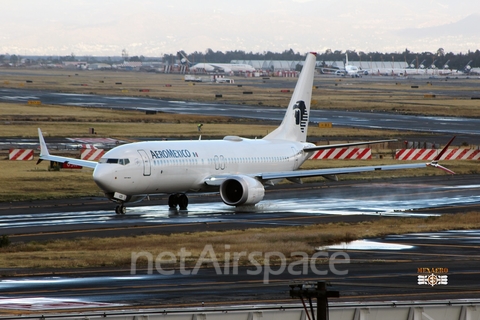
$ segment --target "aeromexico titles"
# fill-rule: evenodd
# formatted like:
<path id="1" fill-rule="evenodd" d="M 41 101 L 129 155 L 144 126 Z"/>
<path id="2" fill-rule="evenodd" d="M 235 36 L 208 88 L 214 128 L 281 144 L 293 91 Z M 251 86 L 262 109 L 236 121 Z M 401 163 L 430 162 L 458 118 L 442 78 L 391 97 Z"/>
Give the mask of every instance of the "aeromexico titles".
<path id="1" fill-rule="evenodd" d="M 165 150 L 150 150 L 150 152 L 152 159 L 157 159 L 178 158 L 183 158 L 198 157 L 198 154 L 195 152 L 190 152 L 190 151 L 186 149 L 181 150 L 163 149 Z"/>
<path id="2" fill-rule="evenodd" d="M 117 203 L 116 214 L 125 214 L 125 203 L 140 201 L 151 194 L 170 194 L 168 204 L 172 208 L 186 209 L 188 205 L 187 194 L 193 192 L 218 192 L 224 203 L 233 206 L 255 205 L 264 198 L 265 188 L 286 179 L 296 182 L 305 177 L 322 176 L 329 179 L 336 179 L 336 175 L 357 172 L 419 168 L 427 166 L 433 166 L 454 173 L 436 163 L 448 146 L 448 144 L 434 161 L 427 163 L 413 163 L 396 165 L 368 166 L 327 169 L 299 170 L 300 166 L 317 150 L 362 145 L 390 141 L 386 140 L 319 146 L 306 142 L 316 57 L 316 53 L 308 53 L 301 73 L 282 122 L 279 127 L 261 139 L 249 139 L 236 136 L 228 136 L 220 140 L 168 141 L 137 142 L 118 146 L 105 153 L 98 162 L 51 155 L 48 150 L 40 129 L 38 129 L 41 150 L 40 159 L 73 164 L 93 168 L 93 179 L 109 199 Z"/>

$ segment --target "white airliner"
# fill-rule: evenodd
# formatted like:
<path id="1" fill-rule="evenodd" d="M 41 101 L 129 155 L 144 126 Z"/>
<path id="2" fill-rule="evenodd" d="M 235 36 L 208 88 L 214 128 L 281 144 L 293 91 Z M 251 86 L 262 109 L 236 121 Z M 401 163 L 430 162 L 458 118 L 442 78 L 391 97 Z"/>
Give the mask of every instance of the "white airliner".
<path id="1" fill-rule="evenodd" d="M 349 64 L 348 57 L 348 53 L 345 54 L 346 57 L 344 69 L 325 68 L 321 68 L 322 72 L 327 73 L 332 73 L 336 75 L 348 76 L 355 77 L 359 77 L 362 75 L 368 75 L 368 70 L 360 69 L 359 67 Z"/>
<path id="2" fill-rule="evenodd" d="M 221 72 L 225 73 L 238 72 L 256 72 L 255 68 L 250 65 L 246 64 L 238 64 L 216 63 L 199 63 L 190 67 L 190 70 L 195 71 L 200 71 L 205 70 L 205 72 Z"/>
<path id="3" fill-rule="evenodd" d="M 328 179 L 336 179 L 335 175 L 341 174 L 370 171 L 419 168 L 427 166 L 438 167 L 452 174 L 453 172 L 441 166 L 437 162 L 443 152 L 431 163 L 415 163 L 409 164 L 328 169 L 297 170 L 316 150 L 392 141 L 388 140 L 317 146 L 306 141 L 315 66 L 316 53 L 309 53 L 283 120 L 279 127 L 261 139 L 249 139 L 236 136 L 227 136 L 222 140 L 166 141 L 137 142 L 118 146 L 108 152 L 97 162 L 50 155 L 40 129 L 38 129 L 41 150 L 40 159 L 73 164 L 93 168 L 93 180 L 105 193 L 106 197 L 118 203 L 116 214 L 125 214 L 125 203 L 139 201 L 151 194 L 170 194 L 168 205 L 172 208 L 186 209 L 188 205 L 187 192 L 219 192 L 224 203 L 231 206 L 254 205 L 264 199 L 265 187 L 286 179 L 296 182 L 305 177 L 322 176 Z"/>
<path id="4" fill-rule="evenodd" d="M 225 73 L 238 72 L 254 72 L 257 70 L 253 66 L 246 64 L 219 63 L 200 63 L 194 64 L 190 62 L 182 51 L 179 51 L 178 54 L 181 58 L 182 64 L 188 64 L 191 71 L 204 71 L 209 73 L 214 72 L 221 72 Z"/>

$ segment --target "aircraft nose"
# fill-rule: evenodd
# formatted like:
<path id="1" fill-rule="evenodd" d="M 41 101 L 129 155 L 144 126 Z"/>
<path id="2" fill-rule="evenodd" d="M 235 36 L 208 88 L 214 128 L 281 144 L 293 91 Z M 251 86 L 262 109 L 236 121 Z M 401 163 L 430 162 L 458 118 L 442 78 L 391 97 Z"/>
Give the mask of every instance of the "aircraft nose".
<path id="1" fill-rule="evenodd" d="M 112 176 L 107 168 L 100 166 L 102 165 L 97 165 L 93 173 L 93 179 L 96 184 L 103 190 L 109 192 L 107 191 L 112 191 L 110 190 L 112 182 L 111 180 L 116 178 Z"/>

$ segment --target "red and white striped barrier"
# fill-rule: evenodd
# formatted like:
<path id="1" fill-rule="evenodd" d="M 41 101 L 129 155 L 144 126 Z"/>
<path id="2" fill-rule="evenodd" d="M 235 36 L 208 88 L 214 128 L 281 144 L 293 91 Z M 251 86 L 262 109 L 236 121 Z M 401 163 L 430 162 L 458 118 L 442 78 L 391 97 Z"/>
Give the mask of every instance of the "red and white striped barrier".
<path id="1" fill-rule="evenodd" d="M 106 152 L 102 149 L 82 149 L 81 154 L 81 159 L 84 160 L 98 161 L 105 153 Z"/>
<path id="2" fill-rule="evenodd" d="M 433 160 L 437 156 L 441 149 L 398 149 L 395 155 L 395 159 L 400 160 Z M 480 160 L 480 150 L 464 149 L 448 149 L 442 156 L 439 160 Z"/>
<path id="3" fill-rule="evenodd" d="M 81 144 L 82 149 L 98 149 L 92 144 Z"/>
<path id="4" fill-rule="evenodd" d="M 318 151 L 311 156 L 310 159 L 336 159 L 340 160 L 347 159 L 355 159 L 366 160 L 371 159 L 372 153 L 370 148 L 334 148 L 332 149 L 327 149 Z"/>
<path id="5" fill-rule="evenodd" d="M 33 160 L 34 153 L 33 149 L 10 149 L 9 152 L 9 160 L 18 160 L 22 161 Z"/>

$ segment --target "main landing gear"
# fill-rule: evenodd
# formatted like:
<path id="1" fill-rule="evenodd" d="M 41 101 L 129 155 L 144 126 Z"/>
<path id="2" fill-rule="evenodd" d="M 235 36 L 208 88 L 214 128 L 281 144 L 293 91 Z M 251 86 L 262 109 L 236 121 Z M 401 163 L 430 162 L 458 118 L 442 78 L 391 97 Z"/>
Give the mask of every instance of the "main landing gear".
<path id="1" fill-rule="evenodd" d="M 124 215 L 126 212 L 126 207 L 121 204 L 119 205 L 117 205 L 115 209 L 115 213 L 118 215 Z"/>
<path id="2" fill-rule="evenodd" d="M 177 207 L 178 206 L 180 210 L 187 210 L 188 204 L 188 197 L 183 193 L 175 193 L 177 194 L 172 194 L 169 196 L 168 203 L 170 209 L 176 209 Z"/>

